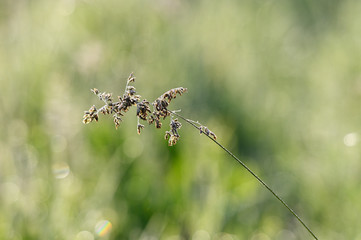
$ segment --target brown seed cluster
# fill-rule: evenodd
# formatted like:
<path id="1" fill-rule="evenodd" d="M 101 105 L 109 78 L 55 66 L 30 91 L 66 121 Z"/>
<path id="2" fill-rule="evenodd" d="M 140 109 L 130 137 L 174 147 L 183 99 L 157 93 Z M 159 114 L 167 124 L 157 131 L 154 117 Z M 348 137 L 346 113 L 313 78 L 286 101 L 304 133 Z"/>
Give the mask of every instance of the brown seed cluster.
<path id="1" fill-rule="evenodd" d="M 140 124 L 139 122 L 137 125 L 137 132 L 140 136 L 141 130 L 142 129 L 144 129 L 144 125 Z"/>
<path id="2" fill-rule="evenodd" d="M 154 123 L 156 128 L 161 128 L 162 124 L 161 121 L 171 114 L 168 108 L 170 101 L 178 96 L 180 96 L 188 90 L 182 87 L 171 89 L 163 94 L 152 103 L 153 111 L 151 111 L 149 102 L 145 99 L 141 100 L 141 96 L 136 94 L 136 88 L 130 84 L 135 82 L 135 77 L 133 73 L 131 73 L 127 80 L 125 91 L 123 95 L 117 97 L 117 101 L 114 101 L 111 93 L 101 92 L 95 88 L 91 90 L 99 99 L 105 103 L 101 108 L 97 109 L 94 105 L 87 111 L 85 111 L 83 118 L 83 123 L 87 124 L 93 121 L 93 120 L 98 121 L 100 112 L 105 115 L 112 114 L 115 126 L 117 128 L 119 127 L 122 120 L 122 116 L 133 106 L 137 106 L 136 114 L 138 119 L 137 129 L 137 133 L 140 134 L 142 129 L 144 129 L 144 125 L 140 124 L 139 120 L 147 121 L 150 125 Z M 181 126 L 177 119 L 172 119 L 170 123 L 171 130 L 166 132 L 166 139 L 169 140 L 168 145 L 173 146 L 179 139 L 179 135 L 178 130 Z"/>
<path id="3" fill-rule="evenodd" d="M 178 134 L 178 129 L 180 129 L 182 125 L 181 124 L 178 120 L 179 119 L 172 119 L 170 123 L 170 131 L 166 131 L 165 138 L 167 141 L 168 139 L 168 145 L 171 146 L 175 145 L 176 144 L 180 137 L 179 132 Z"/>
<path id="4" fill-rule="evenodd" d="M 98 121 L 98 115 L 96 107 L 94 105 L 87 111 L 85 111 L 83 118 L 83 123 L 86 124 L 87 124 L 93 121 L 93 120 Z"/>
<path id="5" fill-rule="evenodd" d="M 200 133 L 200 134 L 204 133 L 206 135 L 212 137 L 215 141 L 217 138 L 217 136 L 211 131 L 206 127 L 202 125 L 199 127 Z"/>
<path id="6" fill-rule="evenodd" d="M 142 102 L 137 103 L 137 116 L 141 119 L 145 121 L 147 121 L 148 117 L 148 113 L 152 113 L 149 106 L 149 102 L 145 100 L 140 101 Z"/>
<path id="7" fill-rule="evenodd" d="M 168 91 L 163 94 L 159 97 L 152 103 L 154 111 L 148 120 L 149 123 L 155 123 L 156 128 L 161 128 L 162 124 L 161 123 L 161 119 L 165 119 L 166 117 L 170 115 L 170 113 L 168 109 L 167 108 L 172 99 L 176 98 L 177 94 L 181 96 L 183 93 L 187 92 L 187 88 L 179 87 L 180 88 L 175 88 Z"/>
<path id="8" fill-rule="evenodd" d="M 128 85 L 136 80 L 133 73 L 128 77 L 126 88 L 125 92 L 122 97 L 118 95 L 118 101 L 114 101 L 111 93 L 107 93 L 105 92 L 101 93 L 97 88 L 91 89 L 94 94 L 98 96 L 99 99 L 105 103 L 99 110 L 96 110 L 95 106 L 91 107 L 89 111 L 86 111 L 83 117 L 83 123 L 86 124 L 91 122 L 95 119 L 98 122 L 98 114 L 101 113 L 105 115 L 113 114 L 114 122 L 116 128 L 118 128 L 122 120 L 121 116 L 129 110 L 131 106 L 137 105 L 140 100 L 140 95 L 136 95 L 135 86 Z"/>

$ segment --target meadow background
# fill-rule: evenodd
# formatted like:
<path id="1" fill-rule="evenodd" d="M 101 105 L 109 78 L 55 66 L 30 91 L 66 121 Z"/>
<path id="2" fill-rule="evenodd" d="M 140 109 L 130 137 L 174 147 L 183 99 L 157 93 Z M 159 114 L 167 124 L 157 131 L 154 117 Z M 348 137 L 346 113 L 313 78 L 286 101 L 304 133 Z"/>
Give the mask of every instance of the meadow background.
<path id="1" fill-rule="evenodd" d="M 361 152 L 360 148 L 361 118 L 361 1 L 309 0 L 241 0 L 216 1 L 148 0 L 0 0 L 0 239 L 72 239 L 83 240 L 106 239 L 205 239 L 239 240 L 312 239 L 310 235 L 280 203 L 245 170 L 213 143 L 184 123 L 177 146 L 169 147 L 163 137 L 168 123 L 160 130 L 148 126 L 139 137 L 136 130 L 135 108 L 126 116 L 120 128 L 116 131 L 111 118 L 101 116 L 100 123 L 82 124 L 83 111 L 101 103 L 88 89 L 94 88 L 120 95 L 130 72 L 135 72 L 137 91 L 151 102 L 164 92 L 175 87 L 187 87 L 190 92 L 172 101 L 171 109 L 181 109 L 184 116 L 201 122 L 217 134 L 219 141 L 236 154 L 288 202 L 320 239 L 361 239 L 361 203 Z"/>

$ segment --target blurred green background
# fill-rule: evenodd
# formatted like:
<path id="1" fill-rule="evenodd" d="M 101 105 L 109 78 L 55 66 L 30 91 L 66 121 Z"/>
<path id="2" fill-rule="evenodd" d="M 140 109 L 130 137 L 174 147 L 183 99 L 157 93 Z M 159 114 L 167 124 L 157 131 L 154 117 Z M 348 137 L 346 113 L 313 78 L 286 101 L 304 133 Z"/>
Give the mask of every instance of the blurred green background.
<path id="1" fill-rule="evenodd" d="M 139 94 L 151 101 L 173 87 L 187 87 L 190 92 L 172 102 L 171 109 L 181 109 L 184 116 L 201 122 L 217 134 L 219 141 L 236 154 L 288 202 L 320 239 L 360 239 L 361 187 L 360 137 L 361 109 L 361 1 L 309 0 L 278 1 L 230 0 L 221 1 L 141 0 L 16 0 L 0 0 L 0 239 L 72 239 L 83 240 L 106 239 L 205 239 L 239 240 L 312 239 L 310 235 L 280 203 L 245 170 L 213 143 L 185 123 L 180 131 L 181 139 L 175 147 L 168 147 L 163 137 L 168 127 L 168 120 L 160 131 L 149 125 L 139 137 L 136 133 L 135 108 L 126 115 L 120 128 L 115 130 L 111 117 L 101 116 L 99 123 L 82 124 L 83 111 L 102 104 L 88 89 L 94 88 L 120 95 L 130 72 L 134 71 L 137 78 L 135 85 Z"/>

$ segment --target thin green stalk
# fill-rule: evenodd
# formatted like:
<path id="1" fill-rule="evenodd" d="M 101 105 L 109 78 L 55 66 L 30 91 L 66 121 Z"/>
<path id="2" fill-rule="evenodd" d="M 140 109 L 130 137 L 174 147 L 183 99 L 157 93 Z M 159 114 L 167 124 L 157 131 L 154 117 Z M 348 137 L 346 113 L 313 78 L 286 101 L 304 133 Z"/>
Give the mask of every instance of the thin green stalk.
<path id="1" fill-rule="evenodd" d="M 290 208 L 284 200 L 277 194 L 259 177 L 244 163 L 231 152 L 216 140 L 204 132 L 201 127 L 199 127 L 191 120 L 185 118 L 181 115 L 177 113 L 174 111 L 169 111 L 171 114 L 176 116 L 183 120 L 197 129 L 206 136 L 210 139 L 226 152 L 234 159 L 240 164 L 251 174 L 269 191 L 273 194 L 273 196 L 281 202 L 297 219 L 307 230 L 314 238 L 314 239 L 319 240 L 316 236 L 311 230 L 303 221 L 294 211 L 294 210 Z"/>

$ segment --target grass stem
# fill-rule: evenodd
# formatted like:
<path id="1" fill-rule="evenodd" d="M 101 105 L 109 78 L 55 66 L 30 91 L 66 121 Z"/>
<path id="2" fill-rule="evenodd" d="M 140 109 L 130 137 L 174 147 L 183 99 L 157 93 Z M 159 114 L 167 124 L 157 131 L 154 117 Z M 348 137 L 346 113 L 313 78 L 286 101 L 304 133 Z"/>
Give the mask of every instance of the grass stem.
<path id="1" fill-rule="evenodd" d="M 221 148 L 234 159 L 244 168 L 260 182 L 268 191 L 272 193 L 273 196 L 277 199 L 290 211 L 293 216 L 297 218 L 297 219 L 307 230 L 314 238 L 314 239 L 319 240 L 316 236 L 312 231 L 304 222 L 295 212 L 292 208 L 290 208 L 286 202 L 270 187 L 259 177 L 244 163 L 230 151 L 221 144 L 215 139 L 210 136 L 203 131 L 201 127 L 197 126 L 193 120 L 187 119 L 181 115 L 174 111 L 169 111 L 171 114 L 176 116 L 183 120 L 197 129 L 206 136 L 219 146 Z"/>

